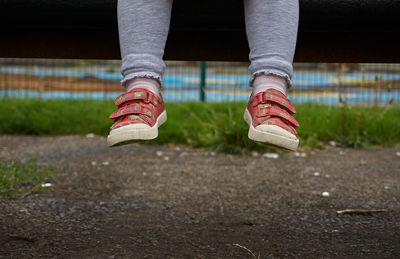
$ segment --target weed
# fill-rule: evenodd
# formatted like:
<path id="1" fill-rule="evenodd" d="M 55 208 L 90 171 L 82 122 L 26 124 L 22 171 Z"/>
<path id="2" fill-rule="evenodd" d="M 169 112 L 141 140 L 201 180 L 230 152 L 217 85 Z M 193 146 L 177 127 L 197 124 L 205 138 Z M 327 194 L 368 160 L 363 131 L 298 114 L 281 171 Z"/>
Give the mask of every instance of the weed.
<path id="1" fill-rule="evenodd" d="M 24 162 L 20 162 L 13 160 L 8 160 L 0 161 L 0 195 L 7 195 L 13 198 L 22 198 L 30 194 L 42 191 L 43 189 L 43 184 L 50 180 L 52 175 L 55 171 L 55 168 L 45 169 L 38 169 L 36 162 L 36 160 L 32 158 Z"/>

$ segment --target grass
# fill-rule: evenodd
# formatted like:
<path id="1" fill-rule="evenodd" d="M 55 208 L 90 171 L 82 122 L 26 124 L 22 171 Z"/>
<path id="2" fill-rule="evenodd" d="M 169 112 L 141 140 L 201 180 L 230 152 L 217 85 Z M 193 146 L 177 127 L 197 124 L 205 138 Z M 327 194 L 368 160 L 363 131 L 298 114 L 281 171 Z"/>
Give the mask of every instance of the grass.
<path id="1" fill-rule="evenodd" d="M 301 104 L 296 106 L 297 112 L 296 117 L 301 126 L 298 130 L 302 146 L 311 147 L 318 147 L 329 141 L 335 141 L 349 147 L 390 147 L 400 142 L 400 108 L 396 106 L 378 107 L 344 106 L 331 106 L 312 104 Z M 276 150 L 272 147 L 255 143 L 247 138 L 248 127 L 243 119 L 243 113 L 246 103 L 171 103 L 167 103 L 168 122 L 160 128 L 158 139 L 149 142 L 161 144 L 167 143 L 186 144 L 198 147 L 206 147 L 218 151 L 232 153 L 243 153 L 251 150 L 268 151 Z M 0 103 L 0 133 L 44 135 L 79 134 L 93 133 L 106 136 L 111 122 L 107 117 L 116 108 L 111 101 L 79 100 L 3 99 Z"/>
<path id="2" fill-rule="evenodd" d="M 25 162 L 20 162 L 13 160 L 8 160 L 0 161 L 0 195 L 6 195 L 13 198 L 23 198 L 30 194 L 42 191 L 44 189 L 43 184 L 50 180 L 55 171 L 56 170 L 52 168 L 48 169 L 38 169 L 35 159 L 30 159 Z"/>

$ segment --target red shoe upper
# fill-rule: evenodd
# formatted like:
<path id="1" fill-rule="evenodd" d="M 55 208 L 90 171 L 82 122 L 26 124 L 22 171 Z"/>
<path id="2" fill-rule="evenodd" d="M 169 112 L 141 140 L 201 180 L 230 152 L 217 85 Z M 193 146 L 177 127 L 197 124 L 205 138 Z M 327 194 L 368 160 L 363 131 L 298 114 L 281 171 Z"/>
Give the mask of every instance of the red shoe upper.
<path id="1" fill-rule="evenodd" d="M 128 92 L 123 94 L 116 98 L 115 103 L 119 108 L 108 117 L 113 120 L 113 124 L 110 129 L 114 129 L 128 125 L 138 123 L 143 123 L 153 127 L 157 121 L 157 119 L 164 110 L 164 103 L 161 94 L 157 95 L 150 91 L 146 89 L 142 88 L 136 88 Z"/>
<path id="2" fill-rule="evenodd" d="M 261 124 L 266 125 L 275 125 L 280 127 L 288 131 L 297 137 L 297 133 L 295 129 L 299 126 L 298 122 L 294 119 L 292 115 L 296 112 L 293 106 L 284 94 L 277 90 L 273 89 L 269 89 L 255 95 L 251 95 L 247 108 L 251 115 L 252 119 L 252 123 L 254 128 Z"/>

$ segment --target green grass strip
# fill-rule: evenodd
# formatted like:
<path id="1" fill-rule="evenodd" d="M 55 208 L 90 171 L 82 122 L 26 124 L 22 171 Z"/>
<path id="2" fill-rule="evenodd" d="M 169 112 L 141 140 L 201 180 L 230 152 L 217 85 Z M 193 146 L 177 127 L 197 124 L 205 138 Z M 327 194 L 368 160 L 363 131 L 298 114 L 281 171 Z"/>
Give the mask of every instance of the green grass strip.
<path id="1" fill-rule="evenodd" d="M 295 117 L 301 125 L 298 130 L 302 146 L 316 147 L 333 140 L 347 146 L 354 147 L 390 147 L 400 142 L 400 110 L 399 106 L 375 107 L 349 106 L 332 106 L 312 104 L 302 104 L 296 105 L 297 113 Z M 243 113 L 246 103 L 202 103 L 197 102 L 193 103 L 167 103 L 168 121 L 159 129 L 159 137 L 150 143 L 162 144 L 167 143 L 186 144 L 198 147 L 207 147 L 217 151 L 232 153 L 241 153 L 251 150 L 257 150 L 261 151 L 272 150 L 268 146 L 255 143 L 247 138 L 248 127 L 243 119 Z M 107 117 L 116 109 L 112 101 L 80 100 L 4 99 L 0 100 L 0 133 L 44 135 L 79 134 L 93 133 L 106 136 L 112 123 Z"/>

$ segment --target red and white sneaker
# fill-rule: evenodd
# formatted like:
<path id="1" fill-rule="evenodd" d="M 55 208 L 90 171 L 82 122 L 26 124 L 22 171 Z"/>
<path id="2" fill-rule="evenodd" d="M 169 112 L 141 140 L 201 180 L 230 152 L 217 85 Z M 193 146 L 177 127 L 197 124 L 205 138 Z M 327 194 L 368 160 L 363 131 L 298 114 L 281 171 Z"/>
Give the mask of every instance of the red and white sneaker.
<path id="1" fill-rule="evenodd" d="M 300 126 L 297 121 L 291 116 L 296 113 L 293 106 L 284 94 L 277 90 L 273 89 L 269 89 L 255 95 L 251 95 L 247 108 L 244 114 L 244 118 L 250 127 L 249 129 L 248 136 L 252 140 L 277 146 L 290 150 L 296 151 L 299 141 L 296 130 L 295 129 Z"/>
<path id="2" fill-rule="evenodd" d="M 167 120 L 167 116 L 161 94 L 157 95 L 147 89 L 141 88 L 136 88 L 128 92 L 123 94 L 116 98 L 115 103 L 118 107 L 118 110 L 112 113 L 109 118 L 113 120 L 113 125 L 111 126 L 111 130 L 107 138 L 108 146 L 114 146 L 128 144 L 140 140 L 148 140 L 156 138 L 158 135 L 158 127 L 162 125 Z"/>

